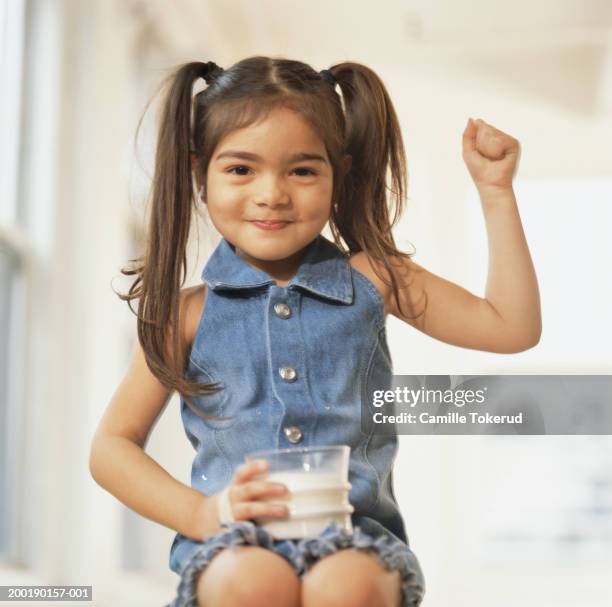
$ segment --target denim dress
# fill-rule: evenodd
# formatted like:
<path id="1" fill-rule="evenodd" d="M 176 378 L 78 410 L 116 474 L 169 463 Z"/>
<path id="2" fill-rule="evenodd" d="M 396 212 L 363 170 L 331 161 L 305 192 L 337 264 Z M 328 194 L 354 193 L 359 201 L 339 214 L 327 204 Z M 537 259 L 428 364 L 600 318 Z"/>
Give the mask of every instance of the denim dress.
<path id="1" fill-rule="evenodd" d="M 308 245 L 297 272 L 285 287 L 281 287 L 266 273 L 251 266 L 236 254 L 234 245 L 222 238 L 203 269 L 202 279 L 207 285 L 205 305 L 192 345 L 185 376 L 199 382 L 218 382 L 223 390 L 211 396 L 194 397 L 191 402 L 203 412 L 230 419 L 209 421 L 193 413 L 181 397 L 181 415 L 187 437 L 196 451 L 191 474 L 191 486 L 211 497 L 231 482 L 235 471 L 250 451 L 344 444 L 351 447 L 349 466 L 350 502 L 354 507 L 352 533 L 331 524 L 317 537 L 295 540 L 275 540 L 268 531 L 248 520 L 222 525 L 223 531 L 199 543 L 178 533 L 170 550 L 170 568 L 182 577 L 172 607 L 195 606 L 197 580 L 202 570 L 221 549 L 240 544 L 262 546 L 281 554 L 300 576 L 321 558 L 340 549 L 351 547 L 376 553 L 387 570 L 400 570 L 402 583 L 402 606 L 419 606 L 424 593 L 424 582 L 419 562 L 409 547 L 404 524 L 393 491 L 392 469 L 397 450 L 397 436 L 364 431 L 361 422 L 362 409 L 372 411 L 371 390 L 391 386 L 392 366 L 386 338 L 384 304 L 378 289 L 365 276 L 351 267 L 348 258 L 333 242 L 320 235 Z"/>

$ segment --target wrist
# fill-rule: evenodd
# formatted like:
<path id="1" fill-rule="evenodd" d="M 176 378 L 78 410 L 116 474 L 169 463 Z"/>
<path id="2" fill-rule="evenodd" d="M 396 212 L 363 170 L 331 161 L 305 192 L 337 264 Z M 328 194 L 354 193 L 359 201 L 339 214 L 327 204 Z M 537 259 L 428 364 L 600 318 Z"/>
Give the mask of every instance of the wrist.
<path id="1" fill-rule="evenodd" d="M 515 195 L 512 185 L 505 186 L 483 185 L 475 185 L 481 199 L 503 199 L 516 196 Z"/>
<path id="2" fill-rule="evenodd" d="M 216 499 L 212 496 L 208 496 L 198 491 L 196 496 L 191 518 L 192 523 L 191 528 L 191 539 L 202 541 L 206 538 L 218 532 L 220 528 L 216 504 Z"/>
<path id="3" fill-rule="evenodd" d="M 477 189 L 481 203 L 484 208 L 499 208 L 508 205 L 513 206 L 516 202 L 516 197 L 512 187 L 482 186 L 484 187 L 478 187 Z"/>

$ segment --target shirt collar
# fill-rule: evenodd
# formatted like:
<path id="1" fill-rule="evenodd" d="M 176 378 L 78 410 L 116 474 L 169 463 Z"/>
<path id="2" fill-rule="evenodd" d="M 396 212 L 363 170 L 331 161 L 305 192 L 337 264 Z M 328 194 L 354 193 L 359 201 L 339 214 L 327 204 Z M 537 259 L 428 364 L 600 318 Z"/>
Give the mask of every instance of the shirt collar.
<path id="1" fill-rule="evenodd" d="M 299 287 L 317 295 L 346 304 L 353 303 L 353 287 L 350 266 L 347 258 L 336 245 L 319 234 L 316 239 L 307 246 L 307 250 L 295 275 L 287 284 L 286 289 Z M 235 247 L 223 237 L 206 264 L 202 272 L 202 279 L 213 291 L 249 289 L 274 284 L 274 279 L 264 272 L 253 267 L 235 253 Z"/>

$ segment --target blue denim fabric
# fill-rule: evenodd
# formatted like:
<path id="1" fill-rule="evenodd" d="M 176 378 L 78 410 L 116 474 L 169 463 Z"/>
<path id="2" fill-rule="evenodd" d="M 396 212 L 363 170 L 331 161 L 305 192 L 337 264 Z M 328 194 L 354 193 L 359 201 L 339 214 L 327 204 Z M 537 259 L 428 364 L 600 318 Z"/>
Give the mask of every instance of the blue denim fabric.
<path id="1" fill-rule="evenodd" d="M 209 414 L 233 417 L 227 420 L 206 420 L 194 414 L 181 399 L 181 414 L 187 436 L 196 451 L 191 474 L 192 486 L 208 496 L 220 492 L 230 481 L 248 452 L 264 449 L 345 444 L 351 447 L 349 467 L 350 501 L 354 507 L 353 524 L 367 527 L 367 533 L 385 537 L 407 555 L 415 567 L 414 574 L 423 582 L 416 558 L 410 551 L 401 515 L 393 491 L 392 469 L 397 450 L 397 436 L 362 431 L 361 407 L 372 410 L 371 391 L 391 386 L 392 366 L 386 338 L 384 304 L 378 289 L 362 274 L 351 267 L 347 257 L 330 241 L 320 234 L 308 247 L 297 272 L 285 287 L 281 287 L 266 273 L 251 266 L 237 255 L 234 246 L 223 238 L 204 267 L 201 278 L 208 285 L 205 307 L 191 347 L 186 376 L 200 382 L 218 382 L 224 390 L 211 396 L 193 398 L 194 405 Z M 204 544 L 177 533 L 170 550 L 170 568 L 180 574 Z M 295 425 L 303 432 L 299 444 L 290 443 L 283 429 Z M 283 378 L 278 369 L 291 366 L 297 374 L 293 382 Z M 284 303 L 292 310 L 289 317 L 278 315 L 274 305 Z"/>
<path id="2" fill-rule="evenodd" d="M 340 528 L 333 521 L 318 537 L 295 540 L 275 540 L 265 528 L 256 526 L 252 521 L 243 521 L 222 525 L 224 530 L 199 544 L 182 571 L 176 597 L 165 607 L 197 607 L 197 587 L 200 574 L 218 553 L 225 549 L 233 549 L 239 546 L 255 546 L 262 547 L 279 555 L 291 565 L 296 575 L 301 577 L 306 573 L 321 559 L 340 550 L 349 548 L 377 555 L 383 567 L 389 571 L 400 571 L 400 607 L 418 607 L 422 601 L 425 589 L 422 573 L 418 561 L 412 552 L 405 544 L 378 530 L 376 522 L 370 519 L 357 517 L 357 523 L 354 527 L 352 533 Z"/>

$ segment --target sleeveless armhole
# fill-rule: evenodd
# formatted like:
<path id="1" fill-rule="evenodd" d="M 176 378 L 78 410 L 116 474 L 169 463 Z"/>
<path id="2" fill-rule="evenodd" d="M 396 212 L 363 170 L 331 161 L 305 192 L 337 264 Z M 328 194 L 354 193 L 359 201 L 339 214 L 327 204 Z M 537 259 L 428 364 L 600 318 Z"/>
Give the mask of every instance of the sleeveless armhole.
<path id="1" fill-rule="evenodd" d="M 379 290 L 371 280 L 359 270 L 352 267 L 352 270 L 356 279 L 364 284 L 372 301 L 376 307 L 378 319 L 377 319 L 376 323 L 377 329 L 385 325 L 387 313 L 385 307 L 384 300 Z"/>
<path id="2" fill-rule="evenodd" d="M 384 296 L 380 289 L 376 283 L 377 279 L 372 269 L 370 268 L 366 268 L 366 263 L 362 263 L 360 259 L 357 263 L 358 267 L 357 267 L 351 263 L 351 259 L 353 259 L 362 252 L 360 252 L 348 258 L 349 264 L 355 276 L 364 283 L 379 311 L 379 326 L 384 325 L 388 313 L 385 305 Z"/>

